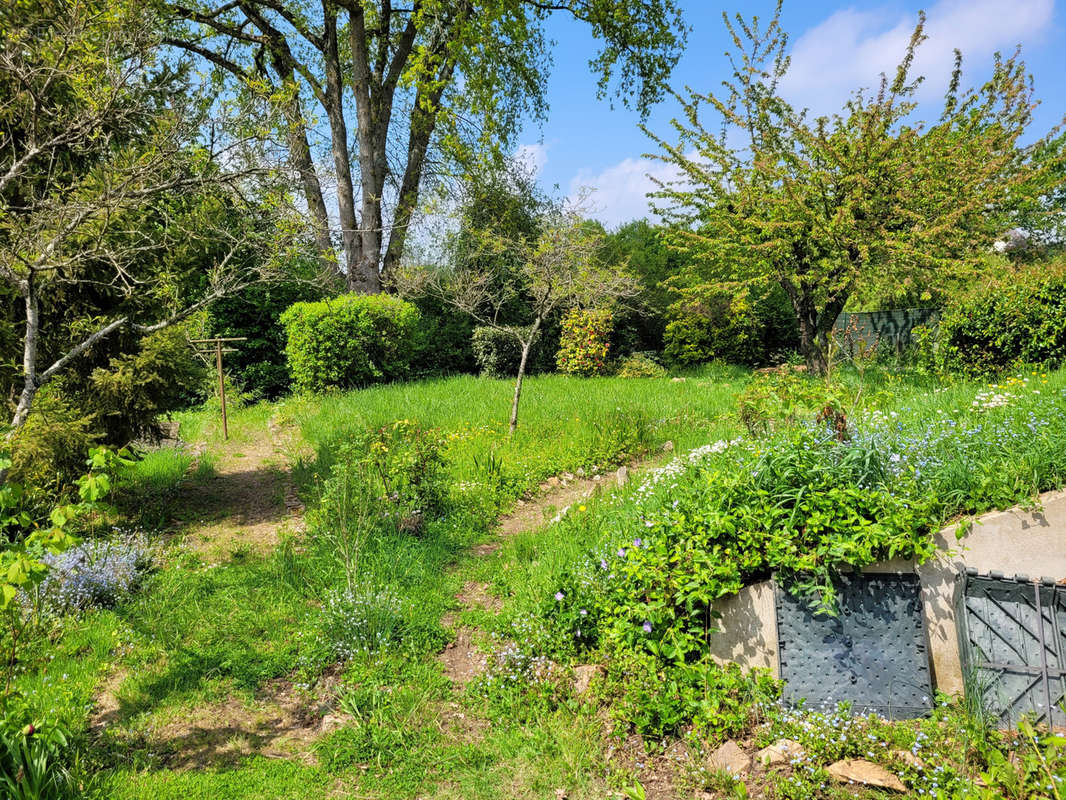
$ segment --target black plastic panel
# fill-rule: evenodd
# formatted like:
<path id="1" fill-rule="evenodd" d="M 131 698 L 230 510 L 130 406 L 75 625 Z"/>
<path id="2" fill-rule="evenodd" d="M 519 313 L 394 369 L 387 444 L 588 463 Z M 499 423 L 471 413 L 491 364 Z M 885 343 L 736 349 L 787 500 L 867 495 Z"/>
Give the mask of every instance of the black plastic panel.
<path id="1" fill-rule="evenodd" d="M 1050 582 L 1030 581 L 1025 575 L 1008 578 L 995 574 L 984 576 L 972 572 L 960 578 L 964 583 L 956 613 L 962 659 L 966 676 L 967 692 L 978 697 L 986 710 L 995 716 L 1000 726 L 1015 726 L 1022 715 L 1031 714 L 1039 721 L 1066 726 L 1066 712 L 1062 710 L 1064 688 L 1066 684 L 1066 588 Z"/>
<path id="2" fill-rule="evenodd" d="M 838 616 L 812 613 L 805 598 L 796 597 L 780 586 L 775 590 L 781 678 L 785 681 L 784 700 L 792 705 L 803 699 L 808 707 L 833 707 L 845 700 L 857 714 L 876 713 L 893 720 L 923 716 L 933 707 L 928 651 L 921 606 L 919 581 L 916 575 L 882 574 L 844 574 L 837 582 Z"/>

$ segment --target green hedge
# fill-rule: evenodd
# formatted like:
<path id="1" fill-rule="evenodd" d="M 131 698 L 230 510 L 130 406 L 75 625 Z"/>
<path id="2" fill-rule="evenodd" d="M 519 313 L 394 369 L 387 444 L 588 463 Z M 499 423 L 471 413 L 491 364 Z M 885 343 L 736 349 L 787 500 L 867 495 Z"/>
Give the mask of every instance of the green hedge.
<path id="1" fill-rule="evenodd" d="M 521 358 L 521 346 L 517 337 L 508 331 L 482 326 L 473 329 L 472 343 L 475 359 L 483 376 L 495 378 L 514 378 L 517 374 Z"/>
<path id="2" fill-rule="evenodd" d="M 1066 273 L 1059 269 L 1050 275 L 1042 269 L 1042 274 L 1019 278 L 1008 284 L 987 289 L 978 294 L 949 305 L 941 319 L 933 347 L 927 336 L 919 335 L 919 351 L 926 366 L 938 371 L 959 373 L 972 377 L 991 375 L 1020 364 L 1040 364 L 1056 366 L 1066 362 Z"/>
<path id="3" fill-rule="evenodd" d="M 411 375 L 413 361 L 417 357 L 419 313 L 410 303 L 388 295 L 359 295 L 349 294 L 323 301 L 295 303 L 280 316 L 286 332 L 286 353 L 295 391 L 318 392 L 333 388 L 342 389 L 356 388 L 375 383 L 406 378 Z"/>
<path id="4" fill-rule="evenodd" d="M 739 293 L 717 286 L 700 285 L 678 289 L 679 299 L 672 304 L 668 312 L 664 338 L 664 355 L 669 362 L 679 365 L 693 365 L 719 360 L 731 363 L 758 366 L 775 361 L 782 352 L 796 349 L 798 345 L 798 330 L 793 310 L 783 290 L 777 286 L 749 293 Z"/>

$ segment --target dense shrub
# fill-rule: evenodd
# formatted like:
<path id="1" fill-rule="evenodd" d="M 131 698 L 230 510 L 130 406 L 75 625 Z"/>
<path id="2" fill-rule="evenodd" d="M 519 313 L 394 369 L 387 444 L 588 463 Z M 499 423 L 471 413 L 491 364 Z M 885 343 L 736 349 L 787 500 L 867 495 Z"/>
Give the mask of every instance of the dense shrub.
<path id="1" fill-rule="evenodd" d="M 94 427 L 92 417 L 75 407 L 57 391 L 58 385 L 47 386 L 39 393 L 34 408 L 23 427 L 16 432 L 10 443 L 12 465 L 6 479 L 19 483 L 33 495 L 56 494 L 69 484 L 83 470 L 86 452 L 103 437 Z"/>
<path id="2" fill-rule="evenodd" d="M 739 364 L 758 365 L 769 363 L 781 352 L 795 348 L 799 342 L 794 314 L 787 298 L 778 286 L 761 292 L 739 293 L 715 286 L 702 285 L 678 290 L 681 296 L 670 308 L 664 336 L 664 353 L 675 364 L 690 365 L 716 360 Z"/>
<path id="3" fill-rule="evenodd" d="M 286 353 L 295 389 L 306 392 L 356 388 L 379 382 L 410 377 L 418 341 L 419 313 L 411 303 L 386 295 L 360 295 L 350 294 L 328 300 L 296 303 L 280 316 L 287 335 Z"/>
<path id="4" fill-rule="evenodd" d="M 649 355 L 642 353 L 635 353 L 623 359 L 620 364 L 616 375 L 621 378 L 661 378 L 667 375 L 666 369 Z"/>
<path id="5" fill-rule="evenodd" d="M 420 314 L 419 342 L 413 368 L 416 375 L 425 376 L 447 375 L 478 372 L 478 363 L 475 358 L 472 340 L 475 325 L 469 315 L 430 295 L 424 295 L 413 300 Z"/>
<path id="6" fill-rule="evenodd" d="M 66 374 L 42 390 L 27 421 L 12 440 L 12 476 L 31 490 L 56 491 L 83 471 L 85 454 L 96 442 L 122 447 L 137 437 L 154 438 L 159 434 L 159 420 L 168 413 L 185 407 L 191 402 L 201 399 L 205 380 L 205 367 L 188 343 L 188 330 L 183 326 L 175 326 L 142 338 L 134 351 L 118 355 L 84 375 L 73 372 Z"/>
<path id="7" fill-rule="evenodd" d="M 970 376 L 992 375 L 1022 363 L 1055 366 L 1066 361 L 1066 271 L 1061 266 L 1046 272 L 1021 277 L 1008 284 L 996 286 L 950 304 L 941 318 L 934 345 L 928 341 L 928 334 L 918 336 L 918 352 L 925 366 L 940 372 L 955 372 Z"/>
<path id="8" fill-rule="evenodd" d="M 94 427 L 100 430 L 106 443 L 121 446 L 138 437 L 157 437 L 159 419 L 169 412 L 183 408 L 201 399 L 207 375 L 204 363 L 194 352 L 188 341 L 189 333 L 184 326 L 175 326 L 144 337 L 135 352 L 113 357 L 107 366 L 94 369 L 84 390 L 70 393 L 80 408 L 94 417 Z"/>
<path id="9" fill-rule="evenodd" d="M 285 355 L 286 337 L 280 318 L 283 312 L 295 303 L 316 301 L 323 298 L 324 292 L 315 281 L 285 281 L 254 284 L 241 292 L 218 300 L 210 307 L 208 326 L 213 335 L 224 337 L 242 337 L 246 340 L 238 343 L 233 352 L 226 355 L 226 370 L 236 381 L 240 389 L 254 398 L 275 399 L 291 391 L 291 377 Z"/>
<path id="10" fill-rule="evenodd" d="M 521 345 L 517 337 L 512 332 L 484 326 L 474 328 L 472 339 L 474 357 L 483 376 L 495 378 L 512 378 L 518 373 L 521 357 Z M 542 338 L 539 334 L 533 345 L 534 349 Z"/>
<path id="11" fill-rule="evenodd" d="M 556 362 L 561 372 L 572 375 L 585 376 L 602 375 L 606 373 L 613 321 L 612 313 L 606 309 L 572 309 L 563 317 L 559 348 L 556 358 Z"/>

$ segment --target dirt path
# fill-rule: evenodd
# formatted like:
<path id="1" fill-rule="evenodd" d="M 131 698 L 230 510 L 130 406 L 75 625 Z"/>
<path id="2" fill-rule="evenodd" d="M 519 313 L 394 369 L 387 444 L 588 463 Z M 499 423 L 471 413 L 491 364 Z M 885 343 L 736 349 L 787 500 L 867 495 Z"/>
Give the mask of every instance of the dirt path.
<path id="1" fill-rule="evenodd" d="M 221 563 L 236 557 L 251 555 L 266 556 L 279 544 L 281 532 L 297 530 L 302 522 L 303 505 L 298 498 L 288 465 L 299 440 L 296 433 L 271 419 L 266 434 L 243 441 L 229 443 L 216 457 L 213 473 L 201 478 L 194 467 L 174 503 L 181 516 L 175 520 L 175 527 L 188 547 L 199 553 L 210 563 Z"/>
<path id="2" fill-rule="evenodd" d="M 551 478 L 539 486 L 539 494 L 528 500 L 520 500 L 514 510 L 500 519 L 498 532 L 494 540 L 474 546 L 473 552 L 476 557 L 484 558 L 498 551 L 505 540 L 525 531 L 537 530 L 560 519 L 571 506 L 605 489 L 622 485 L 629 479 L 629 467 L 624 467 L 606 476 L 580 477 L 568 472 Z M 486 669 L 486 661 L 482 649 L 486 636 L 483 631 L 473 627 L 459 626 L 455 631 L 455 637 L 438 656 L 446 675 L 457 687 L 463 687 Z M 496 614 L 502 607 L 501 600 L 491 594 L 487 583 L 468 581 L 456 596 L 461 611 L 480 609 Z M 447 628 L 454 628 L 459 614 L 450 612 L 442 618 L 442 625 Z"/>
<path id="3" fill-rule="evenodd" d="M 301 529 L 304 507 L 297 494 L 288 464 L 299 445 L 298 433 L 270 419 L 266 430 L 211 450 L 212 471 L 200 470 L 197 462 L 204 457 L 206 445 L 194 445 L 197 455 L 173 501 L 178 516 L 172 522 L 173 535 L 212 566 L 243 557 L 270 555 L 284 533 Z M 249 703 L 235 697 L 204 705 L 195 712 L 161 719 L 152 734 L 156 749 L 173 769 L 195 769 L 226 764 L 232 765 L 253 752 L 268 756 L 308 759 L 311 742 L 340 724 L 337 717 L 314 712 L 333 690 L 335 683 L 328 675 L 315 697 L 296 689 L 289 680 L 270 680 Z M 98 738 L 126 721 L 120 693 L 129 673 L 120 667 L 109 673 L 99 688 L 90 719 L 90 729 Z"/>

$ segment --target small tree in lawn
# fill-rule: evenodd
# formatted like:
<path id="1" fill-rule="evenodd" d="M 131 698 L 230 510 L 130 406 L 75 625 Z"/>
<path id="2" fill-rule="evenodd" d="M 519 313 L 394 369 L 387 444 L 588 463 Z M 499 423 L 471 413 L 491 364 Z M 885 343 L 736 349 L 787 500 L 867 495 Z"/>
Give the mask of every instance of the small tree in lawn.
<path id="1" fill-rule="evenodd" d="M 547 319 L 560 310 L 576 307 L 600 308 L 620 299 L 634 296 L 639 290 L 638 282 L 617 265 L 604 265 L 599 257 L 603 247 L 602 229 L 585 221 L 577 209 L 552 208 L 544 213 L 538 236 L 531 238 L 505 236 L 489 229 L 467 231 L 461 251 L 453 254 L 450 268 L 436 270 L 406 271 L 397 277 L 403 291 L 410 293 L 428 293 L 441 299 L 468 314 L 478 323 L 514 338 L 521 352 L 510 413 L 510 433 L 517 429 L 519 404 L 530 351 Z M 513 308 L 519 302 L 529 323 L 523 325 L 506 325 L 502 314 L 505 308 Z M 505 273 L 492 265 L 511 264 Z"/>
<path id="2" fill-rule="evenodd" d="M 658 158 L 679 168 L 681 179 L 658 184 L 659 212 L 672 224 L 671 243 L 694 257 L 693 272 L 715 288 L 743 292 L 755 286 L 779 284 L 789 297 L 798 322 L 801 348 L 811 372 L 826 371 L 828 335 L 844 306 L 859 292 L 888 297 L 929 294 L 931 288 L 973 280 L 995 238 L 1020 222 L 1019 212 L 1053 214 L 1052 205 L 1034 201 L 1051 195 L 1063 165 L 1063 141 L 1054 132 L 1026 146 L 1019 145 L 1035 108 L 1031 82 L 1019 57 L 996 57 L 992 77 L 977 90 L 960 90 L 961 57 L 958 53 L 943 110 L 934 125 L 914 121 L 915 92 L 922 79 L 911 74 L 915 52 L 926 36 L 921 15 L 894 77 L 882 77 L 876 92 L 857 91 L 837 115 L 814 118 L 791 107 L 778 88 L 788 69 L 787 37 L 779 25 L 780 4 L 768 26 L 737 16 L 736 25 L 724 18 L 734 43 L 733 76 L 721 92 L 682 98 L 684 117 L 672 122 L 679 139 L 673 144 L 648 132 L 663 150 Z M 709 132 L 702 118 L 708 108 L 722 125 Z"/>

